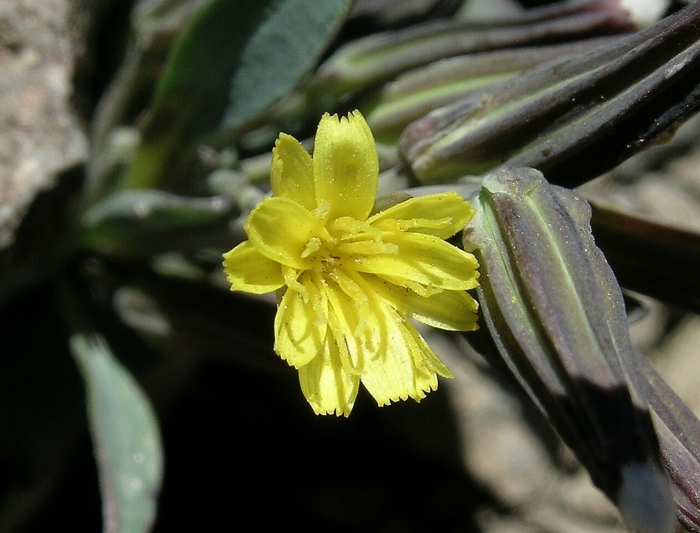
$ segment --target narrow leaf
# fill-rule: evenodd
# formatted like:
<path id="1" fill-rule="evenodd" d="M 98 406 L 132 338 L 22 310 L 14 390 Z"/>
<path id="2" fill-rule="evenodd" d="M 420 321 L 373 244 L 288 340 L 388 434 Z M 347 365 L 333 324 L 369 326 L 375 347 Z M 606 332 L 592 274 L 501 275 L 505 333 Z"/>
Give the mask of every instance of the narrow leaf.
<path id="1" fill-rule="evenodd" d="M 465 98 L 483 88 L 513 77 L 519 73 L 540 64 L 574 52 L 580 53 L 602 44 L 606 40 L 602 38 L 543 46 L 514 48 L 462 55 L 437 61 L 426 66 L 409 71 L 384 86 L 368 109 L 360 107 L 376 139 L 381 142 L 395 143 L 406 126 L 435 109 Z"/>
<path id="2" fill-rule="evenodd" d="M 127 190 L 114 193 L 88 209 L 82 217 L 82 244 L 106 254 L 125 256 L 149 255 L 175 247 L 181 249 L 188 247 L 188 237 L 196 237 L 200 238 L 194 245 L 199 248 L 207 245 L 207 238 L 212 239 L 213 229 L 225 227 L 232 210 L 232 201 L 222 196 L 216 197 L 194 198 L 179 196 L 161 191 L 147 190 Z"/>
<path id="3" fill-rule="evenodd" d="M 88 417 L 96 454 L 103 502 L 104 533 L 144 533 L 150 531 L 156 512 L 156 499 L 161 486 L 163 467 L 162 449 L 157 421 L 147 398 L 129 373 L 115 358 L 102 338 L 95 335 L 76 334 L 70 340 L 70 346 L 85 379 L 87 390 Z"/>
<path id="4" fill-rule="evenodd" d="M 634 379 L 643 391 L 651 409 L 660 440 L 662 459 L 665 467 L 670 476 L 679 520 L 690 533 L 700 533 L 700 421 L 673 391 L 642 354 L 634 353 Z"/>
<path id="5" fill-rule="evenodd" d="M 423 183 L 448 182 L 466 174 L 480 175 L 498 167 L 534 167 L 546 174 L 553 183 L 573 187 L 597 176 L 654 142 L 667 138 L 668 134 L 700 107 L 700 80 L 697 67 L 700 62 L 700 4 L 694 3 L 641 32 L 610 41 L 593 50 L 562 57 L 533 68 L 505 82 L 490 86 L 448 106 L 437 109 L 407 127 L 400 141 L 401 151 L 416 177 Z"/>
<path id="6" fill-rule="evenodd" d="M 310 88 L 315 96 L 314 103 L 322 108 L 332 108 L 340 101 L 349 98 L 359 90 L 391 79 L 401 73 L 442 59 L 459 55 L 512 47 L 533 46 L 540 44 L 579 40 L 589 37 L 628 32 L 635 29 L 628 11 L 613 2 L 574 2 L 568 1 L 554 7 L 527 10 L 507 19 L 484 22 L 453 20 L 432 21 L 405 29 L 374 34 L 352 42 L 342 47 L 320 66 L 310 83 Z"/>
<path id="7" fill-rule="evenodd" d="M 593 207 L 592 227 L 598 246 L 602 249 L 620 282 L 624 287 L 649 295 L 675 305 L 682 306 L 695 312 L 700 312 L 700 233 L 662 223 L 640 215 L 618 209 L 596 199 L 588 198 Z"/>
<path id="8" fill-rule="evenodd" d="M 176 44 L 155 92 L 154 103 L 143 130 L 143 142 L 126 177 L 127 187 L 154 187 L 159 184 L 172 157 L 191 141 L 214 133 L 221 128 L 232 129 L 242 127 L 293 88 L 313 66 L 347 14 L 351 0 L 327 0 L 320 2 L 309 0 L 210 0 L 197 14 Z"/>
<path id="9" fill-rule="evenodd" d="M 311 68 L 345 17 L 352 2 L 348 0 L 325 0 L 321 2 L 313 0 L 279 0 L 273 3 L 276 8 L 262 21 L 241 55 L 239 68 L 235 72 L 230 84 L 229 103 L 224 116 L 223 126 L 230 128 L 241 124 L 258 114 L 292 88 Z M 259 1 L 248 1 L 241 4 L 260 5 Z"/>

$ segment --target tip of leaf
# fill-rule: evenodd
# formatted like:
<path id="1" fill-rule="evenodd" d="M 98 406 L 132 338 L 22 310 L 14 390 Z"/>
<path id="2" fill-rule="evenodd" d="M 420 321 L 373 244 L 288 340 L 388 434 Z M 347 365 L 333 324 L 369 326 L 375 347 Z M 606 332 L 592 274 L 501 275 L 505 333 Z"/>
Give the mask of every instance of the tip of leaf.
<path id="1" fill-rule="evenodd" d="M 642 533 L 672 533 L 675 529 L 676 521 L 675 506 L 667 476 L 653 460 L 649 459 L 645 463 L 634 462 L 624 465 L 621 470 L 622 482 L 618 495 L 618 506 L 625 522 L 635 531 Z"/>

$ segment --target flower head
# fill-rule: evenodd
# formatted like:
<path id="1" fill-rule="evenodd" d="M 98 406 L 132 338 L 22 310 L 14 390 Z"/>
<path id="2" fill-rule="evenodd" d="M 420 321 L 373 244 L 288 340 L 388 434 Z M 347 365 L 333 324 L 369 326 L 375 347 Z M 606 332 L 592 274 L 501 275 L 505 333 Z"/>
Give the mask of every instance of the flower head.
<path id="1" fill-rule="evenodd" d="M 419 400 L 437 387 L 437 375 L 452 376 L 411 323 L 409 317 L 444 330 L 475 330 L 477 302 L 465 291 L 477 287 L 477 262 L 474 256 L 443 241 L 463 229 L 474 213 L 470 205 L 454 192 L 413 198 L 372 215 L 378 182 L 378 158 L 372 134 L 362 115 L 357 110 L 346 117 L 323 115 L 317 130 L 313 159 L 295 138 L 281 133 L 273 151 L 271 178 L 273 196 L 262 201 L 248 217 L 245 228 L 249 239 L 224 255 L 224 267 L 232 289 L 259 294 L 280 290 L 281 298 L 275 320 L 275 352 L 298 370 L 302 391 L 316 413 L 350 414 L 361 381 L 380 405 L 409 397 Z"/>

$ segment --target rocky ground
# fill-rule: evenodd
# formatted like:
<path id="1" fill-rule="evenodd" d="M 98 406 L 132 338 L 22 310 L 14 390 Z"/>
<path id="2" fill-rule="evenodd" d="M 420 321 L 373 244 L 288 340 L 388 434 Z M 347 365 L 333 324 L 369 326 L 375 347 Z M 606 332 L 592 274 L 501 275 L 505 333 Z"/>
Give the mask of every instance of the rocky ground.
<path id="1" fill-rule="evenodd" d="M 70 32 L 69 18 L 71 3 L 66 0 L 38 0 L 18 1 L 5 0 L 0 5 L 0 84 L 0 250 L 7 247 L 13 242 L 16 229 L 38 191 L 53 186 L 57 172 L 83 160 L 86 156 L 87 144 L 83 128 L 69 104 L 72 91 L 73 64 L 78 53 L 76 39 Z"/>

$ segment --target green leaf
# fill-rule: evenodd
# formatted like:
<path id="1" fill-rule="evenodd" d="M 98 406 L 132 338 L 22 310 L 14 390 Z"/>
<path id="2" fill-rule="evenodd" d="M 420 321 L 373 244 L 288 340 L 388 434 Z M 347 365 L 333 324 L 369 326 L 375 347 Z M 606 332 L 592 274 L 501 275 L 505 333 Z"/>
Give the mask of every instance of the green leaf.
<path id="1" fill-rule="evenodd" d="M 623 210 L 604 200 L 590 196 L 586 198 L 593 206 L 592 226 L 597 245 L 601 248 L 623 287 L 649 295 L 675 306 L 680 306 L 695 312 L 700 312 L 700 233 L 660 222 L 644 216 Z"/>
<path id="2" fill-rule="evenodd" d="M 673 493 L 676 504 L 678 519 L 689 532 L 700 532 L 700 478 L 697 474 L 700 470 L 700 421 L 674 392 L 657 372 L 644 355 L 637 352 L 631 354 L 634 358 L 634 364 L 630 366 L 634 371 L 633 377 L 638 386 L 642 389 L 653 413 L 655 426 L 659 435 L 663 462 L 673 484 Z"/>
<path id="3" fill-rule="evenodd" d="M 112 194 L 89 208 L 81 217 L 82 229 L 81 241 L 83 245 L 104 254 L 128 257 L 151 255 L 175 248 L 181 249 L 207 247 L 209 239 L 216 238 L 215 231 L 226 227 L 233 208 L 231 200 L 223 196 L 196 198 L 191 198 L 154 190 L 123 190 Z"/>
<path id="4" fill-rule="evenodd" d="M 223 125 L 228 128 L 238 126 L 258 114 L 288 91 L 309 71 L 324 49 L 327 42 L 337 31 L 339 23 L 343 21 L 352 2 L 348 0 L 279 0 L 266 3 L 274 5 L 275 9 L 262 21 L 241 55 L 240 64 L 231 81 L 229 105 L 224 116 Z M 249 1 L 244 3 L 256 5 L 260 2 Z"/>
<path id="5" fill-rule="evenodd" d="M 582 40 L 588 37 L 614 33 L 628 32 L 634 29 L 629 18 L 629 12 L 616 3 L 563 2 L 543 9 L 528 9 L 506 19 L 477 22 L 465 20 L 433 20 L 398 30 L 375 33 L 342 46 L 317 69 L 309 85 L 313 104 L 318 108 L 332 108 L 351 98 L 363 89 L 386 82 L 400 74 L 448 58 L 496 50 Z"/>
<path id="6" fill-rule="evenodd" d="M 221 128 L 232 129 L 239 128 L 253 119 L 293 88 L 313 66 L 344 19 L 351 4 L 351 0 L 238 0 L 211 0 L 200 10 L 177 42 L 155 92 L 154 103 L 143 131 L 143 142 L 125 180 L 128 187 L 155 187 L 160 183 L 170 158 L 190 141 L 213 133 Z"/>
<path id="7" fill-rule="evenodd" d="M 534 167 L 544 173 L 552 183 L 574 187 L 598 176 L 653 143 L 668 139 L 670 133 L 700 108 L 699 70 L 700 60 L 700 4 L 693 3 L 645 30 L 609 41 L 594 49 L 561 57 L 528 70 L 504 82 L 487 87 L 449 105 L 437 109 L 406 127 L 399 142 L 401 154 L 420 183 L 451 182 L 464 175 L 482 175 L 496 168 Z"/>
<path id="8" fill-rule="evenodd" d="M 87 388 L 88 416 L 96 454 L 103 502 L 104 533 L 139 533 L 149 531 L 156 515 L 156 499 L 161 486 L 163 467 L 162 449 L 157 421 L 148 400 L 131 375 L 115 358 L 102 338 L 96 335 L 74 334 L 70 340 L 70 346 L 82 372 Z"/>
<path id="9" fill-rule="evenodd" d="M 591 39 L 570 43 L 559 43 L 547 46 L 511 48 L 447 58 L 407 72 L 384 86 L 376 99 L 367 110 L 361 108 L 376 139 L 381 142 L 395 143 L 406 126 L 435 109 L 452 103 L 468 96 L 485 87 L 493 85 L 540 64 L 574 52 L 580 54 L 604 43 L 605 39 Z"/>

